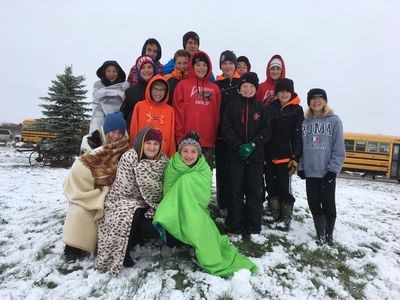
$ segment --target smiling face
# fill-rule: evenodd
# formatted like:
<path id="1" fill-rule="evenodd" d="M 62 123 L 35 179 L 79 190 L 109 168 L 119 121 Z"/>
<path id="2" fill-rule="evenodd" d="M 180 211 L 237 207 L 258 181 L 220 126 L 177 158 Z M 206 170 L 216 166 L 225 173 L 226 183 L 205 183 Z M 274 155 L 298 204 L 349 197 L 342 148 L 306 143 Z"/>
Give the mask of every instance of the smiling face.
<path id="1" fill-rule="evenodd" d="M 167 89 L 167 86 L 163 83 L 165 82 L 159 81 L 158 80 L 154 82 L 151 87 L 151 98 L 156 102 L 161 102 L 165 97 Z"/>
<path id="2" fill-rule="evenodd" d="M 191 165 L 195 164 L 199 157 L 199 154 L 195 146 L 188 144 L 181 148 L 180 154 L 184 163 L 188 166 L 193 166 Z"/>
<path id="3" fill-rule="evenodd" d="M 107 67 L 105 71 L 105 75 L 106 79 L 110 81 L 111 83 L 115 82 L 118 78 L 118 72 L 116 67 L 112 65 L 111 65 Z"/>
<path id="4" fill-rule="evenodd" d="M 149 81 L 152 77 L 154 75 L 154 71 L 153 67 L 151 63 L 145 63 L 140 70 L 140 75 L 143 79 L 145 81 Z"/>
<path id="5" fill-rule="evenodd" d="M 284 90 L 283 91 L 279 91 L 277 95 L 277 99 L 280 101 L 281 105 L 283 105 L 287 103 L 291 100 L 292 95 L 291 92 Z"/>
<path id="6" fill-rule="evenodd" d="M 115 130 L 110 131 L 107 133 L 108 137 L 108 138 L 110 141 L 111 142 L 116 142 L 122 139 L 124 135 L 124 133 L 122 133 L 117 129 L 113 129 Z"/>
<path id="7" fill-rule="evenodd" d="M 281 78 L 282 73 L 282 69 L 281 68 L 277 66 L 274 66 L 269 69 L 270 76 L 272 80 L 276 81 Z"/>
<path id="8" fill-rule="evenodd" d="M 204 61 L 199 61 L 195 63 L 194 66 L 193 65 L 195 75 L 199 78 L 204 78 L 207 74 L 208 70 L 208 66 L 207 65 Z"/>
<path id="9" fill-rule="evenodd" d="M 232 78 L 236 68 L 235 64 L 231 61 L 226 61 L 222 62 L 220 67 L 223 73 L 223 76 L 226 78 Z"/>
<path id="10" fill-rule="evenodd" d="M 190 53 L 191 56 L 194 52 L 198 51 L 199 47 L 199 45 L 197 41 L 195 40 L 196 39 L 190 38 L 187 42 L 185 46 L 185 50 Z"/>
<path id="11" fill-rule="evenodd" d="M 158 48 L 156 44 L 147 44 L 145 50 L 145 55 L 147 55 L 153 58 L 153 60 L 155 60 L 157 56 L 158 52 Z"/>
<path id="12" fill-rule="evenodd" d="M 312 111 L 314 115 L 322 115 L 326 102 L 324 98 L 319 96 L 318 96 L 310 99 L 310 106 L 309 106 Z"/>
<path id="13" fill-rule="evenodd" d="M 248 98 L 253 97 L 256 93 L 256 87 L 252 84 L 248 82 L 244 82 L 246 83 L 241 84 L 240 89 L 240 94 L 244 97 Z"/>
<path id="14" fill-rule="evenodd" d="M 183 72 L 187 71 L 187 69 L 189 61 L 189 57 L 179 56 L 177 56 L 175 62 L 175 70 Z"/>
<path id="15" fill-rule="evenodd" d="M 239 75 L 241 75 L 247 72 L 248 72 L 247 64 L 245 62 L 241 61 L 240 60 L 237 64 L 237 68 L 236 70 Z"/>
<path id="16" fill-rule="evenodd" d="M 160 149 L 160 144 L 158 141 L 152 140 L 148 140 L 150 141 L 146 141 L 143 146 L 143 153 L 147 159 L 155 159 Z"/>

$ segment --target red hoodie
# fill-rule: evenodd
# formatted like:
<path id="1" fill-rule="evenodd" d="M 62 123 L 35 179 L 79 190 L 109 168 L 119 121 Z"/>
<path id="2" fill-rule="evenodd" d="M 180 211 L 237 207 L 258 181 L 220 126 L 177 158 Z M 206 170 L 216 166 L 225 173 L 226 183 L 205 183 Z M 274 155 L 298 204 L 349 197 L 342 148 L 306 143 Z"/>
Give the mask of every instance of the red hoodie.
<path id="1" fill-rule="evenodd" d="M 282 63 L 282 73 L 280 78 L 285 78 L 286 68 L 285 69 L 285 64 L 281 56 L 277 54 L 273 56 L 272 56 L 267 65 L 266 70 L 266 80 L 260 84 L 258 89 L 256 95 L 257 100 L 264 105 L 266 105 L 273 101 L 275 98 L 274 92 L 275 90 L 276 81 L 272 80 L 270 76 L 269 68 L 272 60 L 276 58 L 280 59 Z"/>
<path id="2" fill-rule="evenodd" d="M 177 145 L 189 131 L 197 131 L 200 135 L 200 143 L 202 147 L 207 147 L 214 148 L 219 120 L 219 114 L 221 99 L 220 92 L 218 86 L 210 81 L 210 77 L 212 72 L 212 65 L 209 57 L 204 51 L 198 51 L 191 55 L 189 66 L 189 78 L 180 81 L 176 87 L 174 94 L 173 106 L 175 113 L 175 133 Z M 200 55 L 203 55 L 207 58 L 209 67 L 206 76 L 200 79 L 195 75 L 192 63 L 195 58 Z"/>
<path id="3" fill-rule="evenodd" d="M 160 75 L 153 76 L 147 85 L 145 93 L 145 99 L 137 103 L 134 108 L 130 125 L 130 144 L 133 145 L 133 142 L 138 132 L 144 127 L 151 126 L 158 128 L 163 133 L 163 139 L 162 152 L 170 158 L 176 151 L 176 147 L 174 133 L 175 120 L 173 108 L 167 104 L 169 96 L 168 85 L 167 81 Z M 164 99 L 158 103 L 151 99 L 151 87 L 155 81 L 162 81 L 168 86 Z"/>

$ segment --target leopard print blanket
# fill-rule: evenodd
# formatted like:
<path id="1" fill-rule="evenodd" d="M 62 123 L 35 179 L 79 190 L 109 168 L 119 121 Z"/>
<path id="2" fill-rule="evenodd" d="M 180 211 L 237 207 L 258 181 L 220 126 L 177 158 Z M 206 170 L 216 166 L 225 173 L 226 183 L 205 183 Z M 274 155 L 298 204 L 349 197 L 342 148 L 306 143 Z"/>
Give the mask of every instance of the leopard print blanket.
<path id="1" fill-rule="evenodd" d="M 128 243 L 134 213 L 137 208 L 149 208 L 145 216 L 152 217 L 156 208 L 162 197 L 163 172 L 169 158 L 162 154 L 159 160 L 151 160 L 143 159 L 138 162 L 138 156 L 133 148 L 123 154 L 119 162 L 115 180 L 105 201 L 104 217 L 99 221 L 98 234 L 98 245 L 97 256 L 95 260 L 95 268 L 109 272 L 116 277 L 121 270 Z"/>

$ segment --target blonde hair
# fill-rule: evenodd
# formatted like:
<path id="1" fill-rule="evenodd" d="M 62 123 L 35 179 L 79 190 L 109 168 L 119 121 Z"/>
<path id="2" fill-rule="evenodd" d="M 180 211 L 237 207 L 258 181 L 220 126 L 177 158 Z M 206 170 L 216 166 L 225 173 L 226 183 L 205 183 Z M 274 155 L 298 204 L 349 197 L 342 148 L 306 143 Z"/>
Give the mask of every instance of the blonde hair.
<path id="1" fill-rule="evenodd" d="M 322 115 L 320 116 L 325 116 L 332 115 L 333 113 L 333 109 L 330 108 L 326 102 L 322 110 Z M 309 119 L 313 117 L 314 115 L 314 114 L 311 108 L 309 107 L 306 112 L 305 115 L 305 119 Z"/>

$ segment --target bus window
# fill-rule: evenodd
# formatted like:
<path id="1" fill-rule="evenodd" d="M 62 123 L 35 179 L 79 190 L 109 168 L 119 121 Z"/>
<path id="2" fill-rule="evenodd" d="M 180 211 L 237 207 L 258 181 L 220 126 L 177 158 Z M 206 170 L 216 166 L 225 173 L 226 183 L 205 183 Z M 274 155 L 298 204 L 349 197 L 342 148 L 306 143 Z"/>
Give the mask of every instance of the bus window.
<path id="1" fill-rule="evenodd" d="M 379 152 L 382 153 L 389 153 L 389 144 L 387 143 L 379 143 Z"/>
<path id="2" fill-rule="evenodd" d="M 377 151 L 378 149 L 378 143 L 376 142 L 368 142 L 368 152 L 379 152 Z"/>
<path id="3" fill-rule="evenodd" d="M 354 151 L 354 140 L 347 140 L 346 138 L 345 143 L 345 147 L 346 151 Z"/>
<path id="4" fill-rule="evenodd" d="M 360 151 L 365 152 L 366 146 L 366 141 L 357 140 L 356 143 L 356 151 Z"/>

